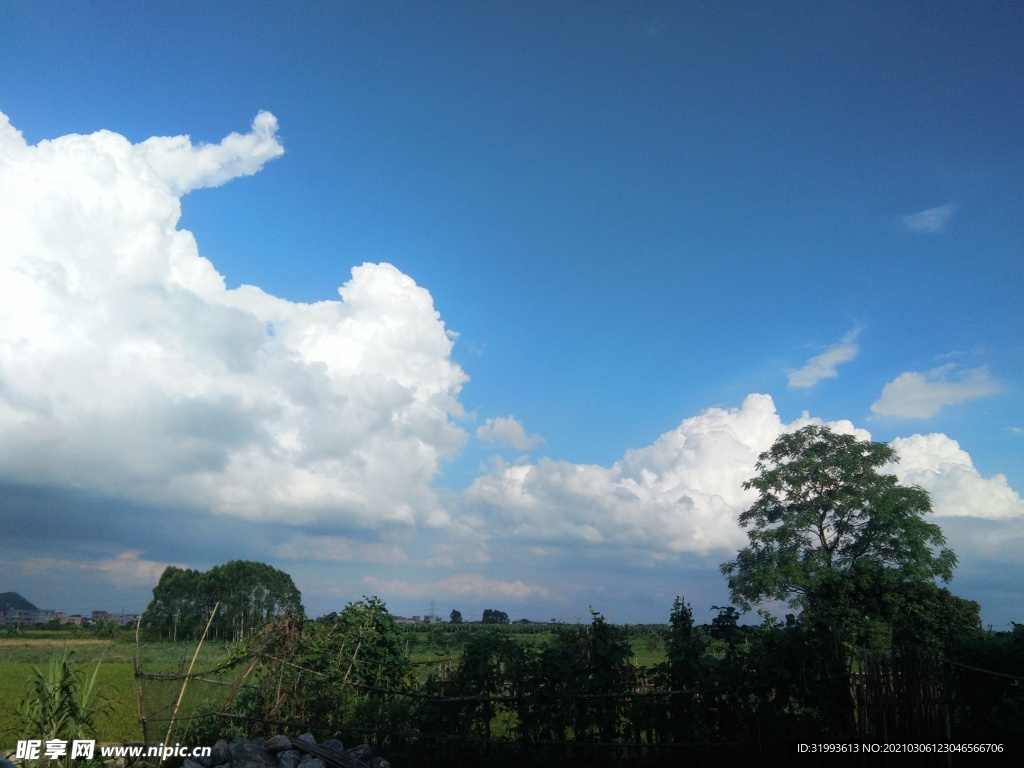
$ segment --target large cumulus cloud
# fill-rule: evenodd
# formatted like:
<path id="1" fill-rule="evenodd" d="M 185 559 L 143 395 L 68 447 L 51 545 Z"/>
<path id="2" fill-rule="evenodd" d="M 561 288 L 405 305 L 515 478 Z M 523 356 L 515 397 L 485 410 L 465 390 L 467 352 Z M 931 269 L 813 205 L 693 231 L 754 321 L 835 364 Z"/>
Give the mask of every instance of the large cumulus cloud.
<path id="1" fill-rule="evenodd" d="M 457 450 L 466 436 L 449 418 L 462 412 L 457 398 L 466 375 L 451 359 L 452 342 L 428 292 L 390 264 L 362 264 L 339 290 L 341 300 L 308 304 L 288 302 L 249 285 L 230 290 L 211 263 L 201 256 L 191 233 L 178 228 L 181 193 L 253 173 L 282 152 L 273 115 L 261 112 L 247 135 L 233 134 L 218 144 L 194 147 L 187 137 L 157 138 L 135 145 L 112 131 L 66 136 L 32 146 L 0 114 L 0 478 L 15 482 L 79 487 L 150 502 L 184 504 L 247 518 L 301 523 L 323 521 L 370 527 L 391 523 L 442 523 L 446 518 L 430 487 L 441 458 Z"/>
<path id="2" fill-rule="evenodd" d="M 746 535 L 737 522 L 738 515 L 756 499 L 756 491 L 743 491 L 742 484 L 755 475 L 757 456 L 768 449 L 780 435 L 812 423 L 825 423 L 806 414 L 790 423 L 782 422 L 769 395 L 751 394 L 738 409 L 713 408 L 685 420 L 647 447 L 627 451 L 622 459 L 608 468 L 546 459 L 510 464 L 498 460 L 463 493 L 467 507 L 478 515 L 478 527 L 488 529 L 491 535 L 527 543 L 554 543 L 595 547 L 609 545 L 632 556 L 639 550 L 654 558 L 689 553 L 700 555 L 733 552 L 747 543 Z M 981 518 L 1024 518 L 1024 504 L 1001 475 L 984 479 L 974 468 L 969 456 L 945 435 L 916 435 L 892 442 L 903 462 L 892 467 L 903 482 L 920 485 L 930 492 L 936 513 Z M 870 440 L 870 434 L 846 421 L 827 422 L 833 430 Z"/>

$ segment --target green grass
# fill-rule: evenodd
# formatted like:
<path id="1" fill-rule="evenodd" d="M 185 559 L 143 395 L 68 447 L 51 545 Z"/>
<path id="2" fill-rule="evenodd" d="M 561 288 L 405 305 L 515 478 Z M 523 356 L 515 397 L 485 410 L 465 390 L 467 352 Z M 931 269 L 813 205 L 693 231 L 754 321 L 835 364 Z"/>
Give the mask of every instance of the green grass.
<path id="1" fill-rule="evenodd" d="M 109 664 L 105 663 L 100 668 L 98 683 L 104 695 L 114 705 L 109 717 L 100 717 L 97 723 L 102 741 L 141 740 L 141 732 L 135 699 L 133 665 L 122 663 Z M 34 664 L 26 662 L 6 662 L 0 662 L 0 747 L 5 749 L 14 747 L 17 740 L 23 736 L 20 731 L 20 723 L 16 713 L 18 704 L 23 694 L 23 687 L 31 675 Z M 93 666 L 75 664 L 90 672 Z"/>
<path id="2" fill-rule="evenodd" d="M 114 639 L 70 635 L 66 632 L 29 631 L 12 638 L 0 638 L 0 749 L 12 748 L 20 735 L 17 707 L 33 664 L 44 668 L 52 655 L 68 647 L 74 650 L 76 664 L 90 670 L 102 658 L 99 680 L 114 706 L 112 716 L 99 722 L 101 741 L 142 740 L 133 665 L 137 651 L 133 635 L 127 632 Z M 472 626 L 459 631 L 408 632 L 406 647 L 415 678 L 422 682 L 430 674 L 443 677 L 451 676 L 458 664 L 464 645 L 476 632 L 497 630 Z M 151 742 L 162 740 L 167 728 L 167 722 L 181 686 L 181 680 L 143 680 L 143 707 L 148 719 L 148 736 Z M 182 673 L 188 669 L 197 643 L 143 642 L 138 649 L 143 670 L 148 673 Z M 193 713 L 207 711 L 223 701 L 230 687 L 202 680 L 192 680 L 189 685 L 177 719 L 184 726 Z M 664 640 L 658 635 L 643 634 L 631 638 L 631 664 L 642 667 L 652 667 L 665 660 Z M 203 647 L 195 667 L 196 672 L 209 671 L 228 658 L 228 649 L 223 642 L 207 642 Z M 520 644 L 539 648 L 550 644 L 555 636 L 549 631 L 518 632 L 512 627 L 500 631 L 508 631 Z M 222 683 L 233 683 L 242 672 L 237 668 L 215 676 Z"/>
<path id="3" fill-rule="evenodd" d="M 114 707 L 111 716 L 99 720 L 99 740 L 104 741 L 138 741 L 142 739 L 134 672 L 136 647 L 133 639 L 102 640 L 94 638 L 72 638 L 63 633 L 26 633 L 16 638 L 0 639 L 0 749 L 12 749 L 21 736 L 17 708 L 33 666 L 45 667 L 53 654 L 61 652 L 66 645 L 75 651 L 75 666 L 91 671 L 96 663 L 102 659 L 98 681 Z M 149 737 L 151 741 L 163 739 L 171 711 L 181 686 L 181 680 L 157 681 L 145 680 L 143 684 L 143 705 L 150 722 Z M 142 643 L 139 648 L 142 668 L 146 673 L 177 673 L 186 671 L 196 647 L 194 643 Z M 189 685 L 178 716 L 182 722 L 199 707 L 222 700 L 229 688 L 193 679 Z M 228 657 L 224 643 L 208 643 L 202 647 L 194 672 L 210 670 Z M 240 672 L 235 670 L 218 677 L 230 683 Z"/>

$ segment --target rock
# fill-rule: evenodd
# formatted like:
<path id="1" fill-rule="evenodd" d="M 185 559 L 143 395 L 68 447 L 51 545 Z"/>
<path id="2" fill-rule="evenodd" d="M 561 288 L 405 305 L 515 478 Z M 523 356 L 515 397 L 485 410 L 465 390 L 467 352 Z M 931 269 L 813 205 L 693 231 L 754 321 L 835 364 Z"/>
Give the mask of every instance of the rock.
<path id="1" fill-rule="evenodd" d="M 0 757 L 0 768 L 15 768 L 14 764 L 1 754 Z"/>
<path id="2" fill-rule="evenodd" d="M 366 744 L 362 744 L 349 750 L 348 749 L 347 754 L 354 759 L 367 764 L 373 757 L 371 748 Z"/>
<path id="3" fill-rule="evenodd" d="M 317 742 L 311 734 L 306 733 L 296 738 L 299 748 L 292 748 L 292 741 L 284 735 L 277 735 L 265 740 L 259 737 L 248 740 L 243 737 L 236 738 L 229 744 L 222 739 L 212 747 L 208 768 L 328 768 L 325 760 L 303 752 L 301 745 L 317 746 Z M 348 757 L 353 764 L 373 768 L 391 768 L 390 762 L 379 756 L 374 756 L 370 747 L 365 743 L 345 751 L 340 739 L 331 739 L 323 742 L 320 747 L 338 755 Z M 181 768 L 205 768 L 189 758 Z M 0 768 L 18 768 L 17 765 L 0 764 Z M 333 760 L 337 764 L 348 764 L 343 760 Z"/>
<path id="4" fill-rule="evenodd" d="M 211 754 L 209 758 L 210 766 L 213 767 L 228 763 L 231 759 L 231 755 L 228 743 L 224 739 L 220 739 L 211 747 Z"/>
<path id="5" fill-rule="evenodd" d="M 322 747 L 338 752 L 342 752 L 344 749 L 343 743 L 335 737 L 334 739 L 330 739 L 322 743 Z"/>
<path id="6" fill-rule="evenodd" d="M 182 768 L 202 768 L 201 764 L 189 758 L 185 758 L 183 762 Z"/>
<path id="7" fill-rule="evenodd" d="M 275 754 L 292 749 L 291 739 L 289 737 L 282 735 L 276 735 L 265 742 L 265 749 L 270 753 Z"/>
<path id="8" fill-rule="evenodd" d="M 232 768 L 277 768 L 277 759 L 265 749 L 263 739 L 255 739 L 251 741 L 231 745 L 231 758 Z"/>

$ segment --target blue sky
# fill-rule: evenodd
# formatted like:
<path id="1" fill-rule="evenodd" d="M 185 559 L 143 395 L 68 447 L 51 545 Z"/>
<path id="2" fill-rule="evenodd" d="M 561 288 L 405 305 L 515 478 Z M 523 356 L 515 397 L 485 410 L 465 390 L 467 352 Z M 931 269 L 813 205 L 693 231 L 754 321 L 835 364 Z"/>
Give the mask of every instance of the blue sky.
<path id="1" fill-rule="evenodd" d="M 745 541 L 734 519 L 751 500 L 738 487 L 779 432 L 816 419 L 899 445 L 902 479 L 925 486 L 961 564 L 951 589 L 980 602 L 988 624 L 1020 620 L 1024 532 L 1024 320 L 1019 296 L 1024 279 L 1023 10 L 1013 3 L 405 3 L 5 4 L 0 11 L 0 110 L 11 122 L 0 146 L 0 480 L 0 504 L 13 532 L 4 542 L 5 584 L 44 608 L 141 610 L 166 563 L 204 568 L 234 558 L 266 560 L 292 574 L 313 614 L 377 593 L 399 614 L 502 609 L 515 618 L 587 617 L 590 604 L 614 621 L 665 621 L 677 593 L 701 611 L 728 599 L 717 567 Z"/>

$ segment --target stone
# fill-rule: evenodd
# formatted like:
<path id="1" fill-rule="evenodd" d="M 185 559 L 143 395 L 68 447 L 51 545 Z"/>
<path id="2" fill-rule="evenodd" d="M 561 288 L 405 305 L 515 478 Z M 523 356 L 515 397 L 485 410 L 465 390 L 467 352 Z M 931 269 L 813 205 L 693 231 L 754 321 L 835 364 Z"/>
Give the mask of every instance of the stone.
<path id="1" fill-rule="evenodd" d="M 338 752 L 342 752 L 344 749 L 343 743 L 337 738 L 333 738 L 323 742 L 321 746 L 327 749 Z"/>
<path id="2" fill-rule="evenodd" d="M 278 767 L 281 768 L 298 768 L 303 756 L 299 751 L 291 749 L 277 753 Z"/>
<path id="3" fill-rule="evenodd" d="M 266 741 L 264 746 L 267 751 L 274 754 L 292 749 L 291 739 L 289 737 L 282 735 L 276 735 Z"/>
<path id="4" fill-rule="evenodd" d="M 209 758 L 210 766 L 213 767 L 219 766 L 229 762 L 231 759 L 231 752 L 228 744 L 224 739 L 220 739 L 211 747 L 211 754 Z"/>
<path id="5" fill-rule="evenodd" d="M 260 738 L 247 742 L 231 745 L 231 758 L 232 768 L 277 768 L 277 759 L 264 748 L 264 740 Z"/>
<path id="6" fill-rule="evenodd" d="M 373 757 L 371 748 L 366 744 L 362 744 L 358 746 L 348 750 L 347 754 L 354 759 L 367 764 Z"/>
<path id="7" fill-rule="evenodd" d="M 297 738 L 297 740 L 314 745 L 318 744 L 317 743 L 315 738 L 312 734 L 307 732 L 308 733 L 304 733 Z"/>

